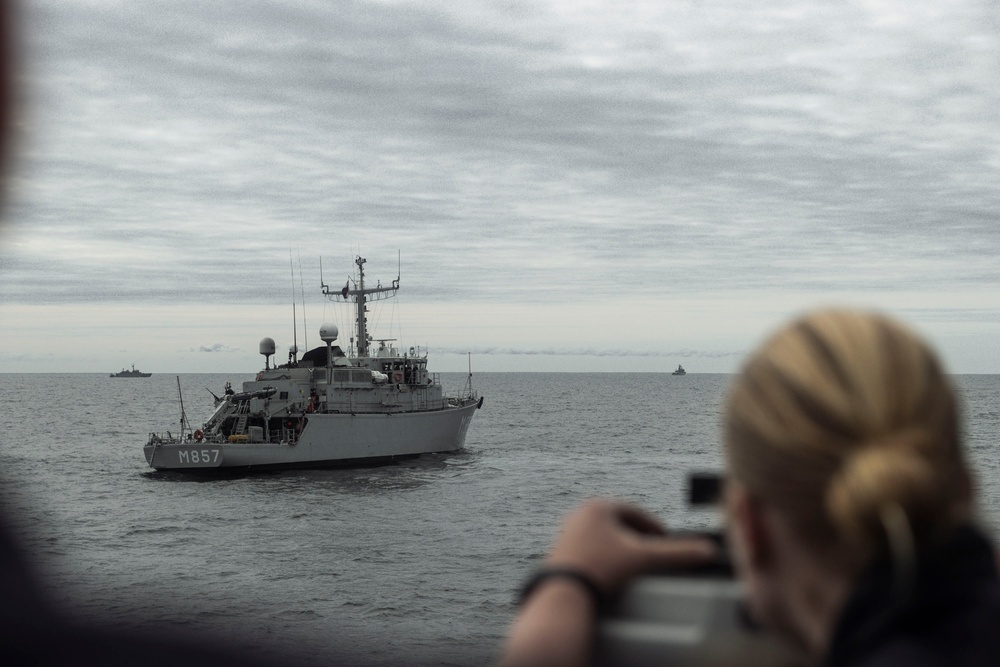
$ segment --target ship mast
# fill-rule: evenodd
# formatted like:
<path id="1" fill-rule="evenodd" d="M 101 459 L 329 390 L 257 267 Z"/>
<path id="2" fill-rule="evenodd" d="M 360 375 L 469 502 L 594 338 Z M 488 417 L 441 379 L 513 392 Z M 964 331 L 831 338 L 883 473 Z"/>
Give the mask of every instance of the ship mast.
<path id="1" fill-rule="evenodd" d="M 359 277 L 355 284 L 354 290 L 350 288 L 350 278 L 342 290 L 330 291 L 329 287 L 321 281 L 322 292 L 327 298 L 349 300 L 353 296 L 356 306 L 357 357 L 368 357 L 368 344 L 370 339 L 367 329 L 367 302 L 391 298 L 399 288 L 399 274 L 389 287 L 383 287 L 379 281 L 376 287 L 366 287 L 363 265 L 368 261 L 360 256 L 356 256 L 355 262 L 359 271 Z"/>
<path id="2" fill-rule="evenodd" d="M 290 263 L 290 268 L 292 283 L 292 295 L 293 317 L 293 345 L 289 355 L 289 363 L 296 363 L 298 351 L 297 342 L 297 323 L 296 308 L 294 288 L 294 266 L 292 262 L 291 249 L 289 249 Z"/>

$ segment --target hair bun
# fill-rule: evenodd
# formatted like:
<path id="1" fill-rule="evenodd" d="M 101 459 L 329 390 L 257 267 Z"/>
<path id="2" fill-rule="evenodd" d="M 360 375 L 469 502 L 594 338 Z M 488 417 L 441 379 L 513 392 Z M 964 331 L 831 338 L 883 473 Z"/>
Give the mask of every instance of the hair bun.
<path id="1" fill-rule="evenodd" d="M 943 468 L 932 461 L 928 451 L 934 446 L 927 436 L 915 430 L 908 430 L 878 438 L 855 450 L 831 479 L 826 492 L 825 502 L 830 519 L 835 529 L 846 542 L 861 552 L 858 556 L 871 557 L 885 548 L 886 533 L 883 518 L 887 509 L 896 506 L 904 513 L 916 538 L 926 537 L 936 531 L 940 522 L 941 507 L 955 493 Z"/>

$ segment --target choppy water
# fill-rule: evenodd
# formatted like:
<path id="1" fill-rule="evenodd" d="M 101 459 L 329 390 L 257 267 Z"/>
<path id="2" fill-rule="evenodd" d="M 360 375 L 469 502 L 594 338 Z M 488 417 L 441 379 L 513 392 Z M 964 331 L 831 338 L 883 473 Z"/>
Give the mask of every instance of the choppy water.
<path id="1" fill-rule="evenodd" d="M 707 519 L 684 508 L 683 489 L 687 472 L 720 467 L 718 413 L 729 376 L 642 374 L 494 374 L 477 374 L 474 384 L 487 400 L 470 428 L 466 451 L 371 469 L 284 472 L 213 481 L 148 471 L 140 449 L 149 431 L 176 425 L 179 414 L 174 375 L 156 375 L 148 379 L 112 379 L 102 375 L 0 375 L 0 403 L 6 407 L 0 444 L 0 495 L 31 558 L 44 570 L 47 590 L 76 617 L 124 627 L 161 627 L 178 634 L 219 634 L 235 645 L 300 660 L 352 656 L 392 663 L 477 664 L 493 660 L 513 614 L 512 593 L 548 545 L 561 514 L 587 496 L 610 495 L 635 500 L 676 526 L 701 527 Z M 983 514 L 988 525 L 1000 527 L 1000 376 L 957 376 L 965 406 L 967 444 L 980 480 Z M 206 387 L 218 394 L 227 380 L 237 386 L 250 375 L 181 375 L 185 404 L 192 423 L 207 418 L 212 406 Z M 444 383 L 459 390 L 465 377 L 445 374 Z"/>

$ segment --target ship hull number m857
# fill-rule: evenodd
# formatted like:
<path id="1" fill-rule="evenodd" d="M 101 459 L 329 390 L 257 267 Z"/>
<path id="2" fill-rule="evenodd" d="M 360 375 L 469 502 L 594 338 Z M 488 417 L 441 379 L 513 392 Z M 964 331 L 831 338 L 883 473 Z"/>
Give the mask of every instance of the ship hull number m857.
<path id="1" fill-rule="evenodd" d="M 216 448 L 211 449 L 182 449 L 177 451 L 179 463 L 193 465 L 209 465 L 218 464 L 221 460 L 221 450 Z"/>

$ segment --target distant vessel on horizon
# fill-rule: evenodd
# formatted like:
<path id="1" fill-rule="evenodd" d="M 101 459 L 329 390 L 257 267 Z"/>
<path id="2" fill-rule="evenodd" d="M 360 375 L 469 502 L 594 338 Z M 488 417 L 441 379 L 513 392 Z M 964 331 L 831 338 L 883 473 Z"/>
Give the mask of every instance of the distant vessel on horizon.
<path id="1" fill-rule="evenodd" d="M 684 368 L 680 365 L 679 364 L 676 370 L 672 372 L 672 375 L 686 375 L 686 372 Z"/>
<path id="2" fill-rule="evenodd" d="M 135 369 L 135 365 L 133 363 L 131 370 L 124 369 L 120 372 L 110 374 L 109 377 L 128 378 L 135 378 L 140 377 L 142 378 L 151 377 L 152 373 L 144 373 Z"/>

